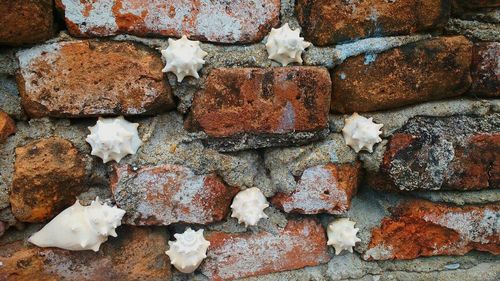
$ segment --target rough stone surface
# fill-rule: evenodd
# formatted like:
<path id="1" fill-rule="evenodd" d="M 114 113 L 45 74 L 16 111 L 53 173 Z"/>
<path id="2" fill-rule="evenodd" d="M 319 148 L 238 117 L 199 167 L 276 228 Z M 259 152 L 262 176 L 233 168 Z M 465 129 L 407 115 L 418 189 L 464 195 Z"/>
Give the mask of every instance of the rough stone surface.
<path id="1" fill-rule="evenodd" d="M 206 88 L 195 95 L 189 120 L 185 125 L 192 131 L 199 130 L 204 132 L 211 138 L 222 140 L 221 145 L 227 144 L 226 150 L 233 146 L 230 141 L 248 142 L 249 135 L 257 138 L 272 139 L 305 133 L 305 140 L 310 139 L 309 134 L 315 137 L 314 133 L 319 132 L 327 128 L 328 116 L 328 105 L 330 101 L 331 85 L 329 74 L 326 69 L 313 67 L 287 67 L 266 69 L 250 68 L 225 68 L 212 70 L 206 82 Z M 261 146 L 272 145 L 269 140 Z M 288 141 L 285 137 L 283 142 Z"/>
<path id="2" fill-rule="evenodd" d="M 125 115 L 152 114 L 172 108 L 174 105 L 170 87 L 163 79 L 162 67 L 163 63 L 159 55 L 149 48 L 134 43 L 120 42 L 75 41 L 46 44 L 18 52 L 20 70 L 17 79 L 23 106 L 27 113 L 32 117 L 84 117 L 106 115 Z"/>
<path id="3" fill-rule="evenodd" d="M 471 71 L 472 77 L 472 87 L 470 91 L 473 95 L 488 97 L 500 97 L 500 43 L 496 42 L 492 42 L 488 43 L 478 43 L 474 45 Z"/>
<path id="4" fill-rule="evenodd" d="M 168 256 L 164 254 L 167 244 L 168 237 L 165 231 L 157 228 L 135 227 L 120 226 L 117 230 L 118 238 L 110 238 L 97 253 L 90 251 L 80 251 L 74 252 L 53 248 L 39 248 L 26 244 L 21 240 L 0 242 L 0 261 L 2 265 L 0 272 L 0 280 L 114 280 L 145 280 L 150 281 L 171 280 L 171 270 Z"/>
<path id="5" fill-rule="evenodd" d="M 305 0 L 298 0 L 296 6 L 297 16 L 306 39 L 319 46 L 323 46 L 345 41 L 374 36 L 409 34 L 442 27 L 447 21 L 450 13 L 449 0 L 411 0 L 397 1 L 375 0 L 362 1 L 320 0 L 313 1 Z"/>
<path id="6" fill-rule="evenodd" d="M 500 114 L 492 114 L 484 117 L 451 117 L 443 118 L 417 117 L 408 122 L 405 127 L 392 136 L 387 145 L 379 172 L 368 178 L 371 186 L 381 189 L 400 190 L 430 190 L 445 189 L 474 190 L 500 187 Z"/>
<path id="7" fill-rule="evenodd" d="M 106 36 L 126 33 L 141 36 L 156 36 L 179 37 L 187 33 L 191 39 L 223 43 L 248 43 L 261 41 L 268 32 L 279 23 L 280 0 L 246 0 L 226 1 L 218 0 L 214 1 L 204 0 L 199 1 L 181 0 L 148 0 L 144 1 L 124 0 L 110 2 L 103 0 L 94 1 L 90 3 L 84 3 L 78 0 L 57 0 L 56 4 L 58 8 L 65 12 L 65 18 L 68 29 L 71 34 L 78 37 Z"/>
<path id="8" fill-rule="evenodd" d="M 118 206 L 127 212 L 124 219 L 128 224 L 143 225 L 167 225 L 178 222 L 204 224 L 224 219 L 229 212 L 229 207 L 234 196 L 240 189 L 228 186 L 215 174 L 203 175 L 195 175 L 192 170 L 179 165 L 165 165 L 135 169 L 128 165 L 126 166 L 115 167 L 111 184 L 112 192 Z"/>
<path id="9" fill-rule="evenodd" d="M 0 109 L 16 120 L 25 119 L 25 114 L 23 109 L 22 109 L 20 96 L 19 95 L 16 82 L 15 83 L 15 78 L 8 76 L 0 75 Z M 1 66 L 1 60 L 0 63 Z"/>
<path id="10" fill-rule="evenodd" d="M 4 142 L 9 136 L 15 133 L 16 129 L 15 123 L 5 112 L 1 111 L 0 112 L 0 143 Z"/>
<path id="11" fill-rule="evenodd" d="M 500 7 L 500 3 L 496 0 L 452 0 L 453 5 L 456 6 L 463 8 L 470 9 L 487 8 Z"/>
<path id="12" fill-rule="evenodd" d="M 500 41 L 500 24 L 496 23 L 482 22 L 474 20 L 465 20 L 453 18 L 449 20 L 449 21 L 445 27 L 445 33 L 449 34 L 460 35 L 465 36 L 471 40 L 478 41 L 484 41 L 489 42 L 496 41 Z"/>
<path id="13" fill-rule="evenodd" d="M 45 41 L 55 35 L 55 30 L 53 14 L 53 1 L 49 0 L 40 0 L 36 1 L 28 0 L 18 0 L 14 1 L 0 1 L 0 45 L 8 45 L 15 46 L 27 44 L 31 44 Z"/>
<path id="14" fill-rule="evenodd" d="M 345 113 L 373 111 L 394 108 L 426 101 L 458 96 L 466 92 L 471 84 L 470 69 L 472 53 L 472 45 L 465 37 L 458 36 L 454 37 L 441 37 L 409 44 L 377 55 L 368 54 L 348 59 L 332 71 L 332 82 L 333 86 L 331 107 L 333 111 Z"/>
<path id="15" fill-rule="evenodd" d="M 361 177 L 360 176 L 361 171 L 359 163 L 337 165 L 332 163 L 324 165 L 311 167 L 305 170 L 298 180 L 297 187 L 291 194 L 281 193 L 276 194 L 271 201 L 275 206 L 287 212 L 306 214 L 316 214 L 320 213 L 339 214 L 345 213 L 350 208 L 351 199 L 355 194 Z"/>
<path id="16" fill-rule="evenodd" d="M 275 234 L 267 232 L 233 234 L 221 232 L 212 232 L 207 234 L 206 238 L 211 244 L 208 251 L 207 258 L 201 266 L 201 272 L 212 280 L 226 280 L 265 274 L 301 268 L 328 262 L 330 258 L 327 253 L 326 234 L 323 228 L 317 221 L 310 219 L 290 220 L 285 228 Z"/>
<path id="17" fill-rule="evenodd" d="M 396 209 L 391 217 L 383 220 L 380 227 L 373 230 L 369 248 L 364 254 L 363 258 L 379 260 L 392 259 L 412 259 L 422 256 L 447 255 L 462 255 L 472 250 L 486 251 L 495 254 L 500 254 L 500 206 L 496 205 L 477 206 L 455 207 L 450 205 L 436 204 L 426 201 L 419 201 L 415 200 L 403 204 Z"/>
<path id="18" fill-rule="evenodd" d="M 78 151 L 70 141 L 57 137 L 38 140 L 27 145 L 16 149 L 16 155 L 14 175 L 10 197 L 10 202 L 14 216 L 20 221 L 29 222 L 40 222 L 51 218 L 56 215 L 66 207 L 74 203 L 76 196 L 87 188 L 86 183 L 86 177 L 85 164 L 81 156 Z"/>

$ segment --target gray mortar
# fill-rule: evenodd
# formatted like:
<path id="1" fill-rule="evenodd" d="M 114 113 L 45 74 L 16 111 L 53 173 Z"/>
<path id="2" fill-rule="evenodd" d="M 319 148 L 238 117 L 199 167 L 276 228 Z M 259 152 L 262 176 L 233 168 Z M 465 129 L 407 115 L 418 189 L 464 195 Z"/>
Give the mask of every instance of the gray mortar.
<path id="1" fill-rule="evenodd" d="M 17 87 L 17 85 L 14 78 L 6 75 L 0 75 L 0 110 L 2 110 L 14 119 L 21 120 L 26 118 L 25 114 L 21 106 L 21 101 Z"/>
<path id="2" fill-rule="evenodd" d="M 500 24 L 496 23 L 488 23 L 476 21 L 463 20 L 459 19 L 450 19 L 445 28 L 445 32 L 448 34 L 458 34 L 463 35 L 474 41 L 500 41 Z"/>
<path id="3" fill-rule="evenodd" d="M 500 9 L 485 9 L 481 11 L 467 12 L 462 13 L 458 16 L 460 19 L 472 21 L 477 21 L 489 23 L 500 23 Z"/>

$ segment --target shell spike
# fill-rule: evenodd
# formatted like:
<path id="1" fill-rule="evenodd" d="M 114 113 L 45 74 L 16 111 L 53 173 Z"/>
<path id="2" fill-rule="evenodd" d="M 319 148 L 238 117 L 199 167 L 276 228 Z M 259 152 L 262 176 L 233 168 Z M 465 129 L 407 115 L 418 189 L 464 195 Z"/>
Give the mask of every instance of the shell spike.
<path id="1" fill-rule="evenodd" d="M 191 273 L 198 267 L 206 256 L 206 252 L 210 244 L 203 236 L 203 229 L 194 232 L 191 228 L 187 228 L 185 232 L 181 234 L 180 233 L 174 234 L 176 241 L 169 241 L 169 249 L 165 252 L 169 257 L 173 265 L 180 271 L 184 273 Z"/>
<path id="2" fill-rule="evenodd" d="M 241 191 L 235 196 L 231 205 L 232 212 L 231 217 L 234 217 L 238 219 L 238 223 L 244 223 L 246 227 L 251 226 L 257 225 L 259 220 L 262 218 L 267 218 L 266 214 L 264 213 L 264 209 L 268 207 L 269 205 L 266 198 L 260 190 L 256 187 L 252 187 L 245 190 Z"/>

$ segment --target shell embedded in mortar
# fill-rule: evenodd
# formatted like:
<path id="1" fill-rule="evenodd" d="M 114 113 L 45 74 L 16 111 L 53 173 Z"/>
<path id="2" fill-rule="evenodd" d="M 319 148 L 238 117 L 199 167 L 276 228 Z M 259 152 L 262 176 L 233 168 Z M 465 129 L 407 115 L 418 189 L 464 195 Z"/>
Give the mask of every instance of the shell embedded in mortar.
<path id="1" fill-rule="evenodd" d="M 174 235 L 177 241 L 169 241 L 169 250 L 165 252 L 169 257 L 172 263 L 180 272 L 187 273 L 194 272 L 198 267 L 206 256 L 207 250 L 210 244 L 203 236 L 203 229 L 195 231 L 188 227 L 185 232 L 181 234 L 178 233 Z"/>
<path id="2" fill-rule="evenodd" d="M 187 76 L 192 76 L 198 79 L 199 77 L 198 72 L 203 66 L 205 62 L 203 59 L 208 53 L 201 49 L 199 41 L 195 41 L 189 40 L 185 35 L 179 40 L 168 39 L 169 46 L 165 50 L 161 50 L 162 55 L 166 61 L 166 64 L 162 71 L 165 72 L 173 72 L 176 76 L 179 83 Z"/>
<path id="3" fill-rule="evenodd" d="M 344 250 L 346 250 L 352 253 L 353 252 L 353 248 L 357 242 L 361 241 L 356 235 L 359 229 L 354 227 L 356 222 L 351 221 L 347 218 L 342 218 L 334 221 L 329 224 L 327 228 L 327 234 L 328 238 L 327 245 L 333 246 L 335 250 L 335 254 L 338 255 Z"/>
<path id="4" fill-rule="evenodd" d="M 349 118 L 345 119 L 345 124 L 342 130 L 343 135 L 346 143 L 348 145 L 357 152 L 361 150 L 366 150 L 373 153 L 373 146 L 383 140 L 378 136 L 383 132 L 380 130 L 383 126 L 383 124 L 377 124 L 373 122 L 373 118 L 367 118 L 360 115 L 354 112 Z"/>
<path id="5" fill-rule="evenodd" d="M 280 63 L 284 66 L 288 65 L 289 63 L 296 62 L 302 64 L 303 61 L 301 57 L 303 51 L 311 45 L 311 43 L 304 41 L 304 38 L 300 37 L 300 29 L 291 30 L 287 22 L 280 28 L 276 29 L 272 28 L 267 40 L 266 47 L 268 54 L 268 58 L 276 61 Z"/>
<path id="6" fill-rule="evenodd" d="M 268 207 L 269 205 L 266 198 L 260 190 L 260 189 L 254 187 L 241 191 L 234 197 L 233 202 L 231 206 L 232 210 L 232 214 L 231 217 L 237 218 L 239 223 L 243 223 L 247 226 L 253 226 L 257 224 L 261 218 L 267 218 L 267 216 L 264 212 L 264 209 Z"/>
<path id="7" fill-rule="evenodd" d="M 40 247 L 55 247 L 73 251 L 86 250 L 98 251 L 101 244 L 108 240 L 108 236 L 117 237 L 115 229 L 121 225 L 121 221 L 125 211 L 116 207 L 111 207 L 104 203 L 100 203 L 98 196 L 89 206 L 81 206 L 78 200 L 70 207 L 60 213 L 39 231 L 32 235 L 27 241 Z"/>
<path id="8" fill-rule="evenodd" d="M 142 143 L 137 130 L 139 124 L 126 121 L 123 116 L 115 118 L 99 118 L 96 125 L 88 128 L 91 133 L 87 136 L 86 140 L 92 147 L 91 155 L 100 157 L 104 163 L 108 162 L 112 160 L 119 162 L 124 157 L 129 154 L 135 154 Z"/>

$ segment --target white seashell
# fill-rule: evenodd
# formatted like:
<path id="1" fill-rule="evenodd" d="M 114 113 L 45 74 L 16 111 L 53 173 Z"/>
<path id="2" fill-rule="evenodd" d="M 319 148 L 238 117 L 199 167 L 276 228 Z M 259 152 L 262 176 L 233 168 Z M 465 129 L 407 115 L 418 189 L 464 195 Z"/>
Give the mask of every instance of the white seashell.
<path id="1" fill-rule="evenodd" d="M 101 244 L 107 240 L 109 236 L 117 237 L 115 230 L 121 224 L 121 220 L 125 213 L 125 211 L 116 207 L 111 207 L 106 204 L 101 204 L 98 197 L 88 206 L 81 206 L 78 200 L 70 207 L 60 213 L 39 231 L 32 235 L 27 241 L 40 247 L 56 247 L 73 251 L 86 250 L 98 251 Z"/>
<path id="2" fill-rule="evenodd" d="M 104 163 L 114 160 L 118 162 L 124 157 L 129 154 L 135 154 L 142 143 L 137 130 L 139 124 L 126 121 L 123 116 L 115 118 L 99 118 L 96 125 L 88 128 L 90 130 L 91 134 L 87 136 L 86 141 L 91 145 L 92 149 L 91 155 L 100 157 Z"/>
<path id="3" fill-rule="evenodd" d="M 300 37 L 300 29 L 291 30 L 287 22 L 281 28 L 275 29 L 273 27 L 267 39 L 266 48 L 269 55 L 268 58 L 276 61 L 280 63 L 285 66 L 292 62 L 297 62 L 301 65 L 303 61 L 301 57 L 303 51 L 311 45 L 311 43 L 304 41 L 304 38 Z"/>
<path id="4" fill-rule="evenodd" d="M 262 211 L 269 206 L 265 196 L 263 194 L 258 188 L 254 187 L 239 192 L 234 198 L 231 206 L 232 210 L 232 214 L 231 217 L 237 218 L 239 223 L 243 223 L 247 226 L 252 226 L 257 225 L 258 221 L 262 218 L 267 218 L 267 215 Z"/>
<path id="5" fill-rule="evenodd" d="M 373 153 L 373 145 L 383 140 L 378 136 L 383 132 L 380 130 L 383 126 L 383 124 L 377 124 L 373 122 L 373 118 L 366 118 L 355 113 L 345 120 L 345 124 L 342 130 L 343 135 L 346 143 L 348 145 L 357 152 L 361 150 L 366 150 Z"/>
<path id="6" fill-rule="evenodd" d="M 181 234 L 175 234 L 176 241 L 169 241 L 169 250 L 165 252 L 169 257 L 173 265 L 181 272 L 186 273 L 190 273 L 196 270 L 206 256 L 206 252 L 210 244 L 203 236 L 203 229 L 195 231 L 188 227 L 185 232 Z"/>
<path id="7" fill-rule="evenodd" d="M 203 66 L 205 62 L 203 59 L 208 53 L 201 49 L 199 41 L 195 41 L 189 40 L 185 35 L 179 40 L 168 39 L 169 47 L 161 52 L 166 61 L 166 65 L 162 71 L 165 72 L 173 72 L 177 77 L 177 81 L 181 83 L 185 76 L 192 76 L 198 79 L 199 77 L 198 72 Z"/>
<path id="8" fill-rule="evenodd" d="M 347 218 L 341 218 L 329 224 L 327 230 L 327 234 L 328 238 L 327 245 L 332 245 L 335 249 L 335 254 L 338 255 L 344 250 L 346 250 L 352 253 L 353 252 L 353 248 L 357 242 L 361 241 L 356 235 L 359 230 L 358 228 L 354 228 L 355 222 L 351 221 Z"/>

